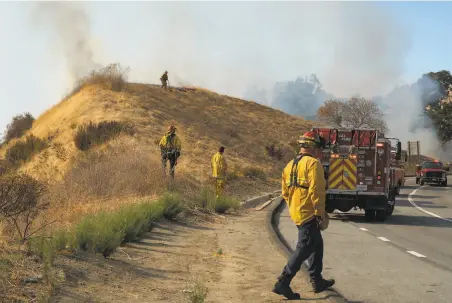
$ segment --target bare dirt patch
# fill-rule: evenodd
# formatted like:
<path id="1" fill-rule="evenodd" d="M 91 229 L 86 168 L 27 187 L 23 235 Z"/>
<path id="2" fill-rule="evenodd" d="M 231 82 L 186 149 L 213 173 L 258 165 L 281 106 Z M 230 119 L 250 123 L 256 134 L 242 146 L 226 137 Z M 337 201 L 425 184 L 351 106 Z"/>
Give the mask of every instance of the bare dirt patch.
<path id="1" fill-rule="evenodd" d="M 268 209 L 261 211 L 248 210 L 237 215 L 211 217 L 203 222 L 175 222 L 163 221 L 147 236 L 139 242 L 130 243 L 119 249 L 111 259 L 104 259 L 100 256 L 84 255 L 76 257 L 70 256 L 57 258 L 56 266 L 65 272 L 66 280 L 55 289 L 55 295 L 51 302 L 232 302 L 282 302 L 283 298 L 272 293 L 272 287 L 286 261 L 270 240 L 265 225 L 266 213 Z M 324 302 L 322 294 L 316 296 L 309 289 L 303 276 L 297 276 L 293 282 L 293 288 L 302 293 L 302 297 L 312 302 Z M 203 297 L 206 293 L 205 301 L 191 301 L 189 296 Z"/>

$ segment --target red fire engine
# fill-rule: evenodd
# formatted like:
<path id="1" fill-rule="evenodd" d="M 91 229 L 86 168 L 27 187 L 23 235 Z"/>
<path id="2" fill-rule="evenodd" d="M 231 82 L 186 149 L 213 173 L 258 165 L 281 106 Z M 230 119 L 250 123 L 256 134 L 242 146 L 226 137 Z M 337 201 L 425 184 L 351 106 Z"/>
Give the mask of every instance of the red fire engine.
<path id="1" fill-rule="evenodd" d="M 395 172 L 391 167 L 391 141 L 376 130 L 370 129 L 348 129 L 316 128 L 315 131 L 325 138 L 326 146 L 320 159 L 325 171 L 327 182 L 326 206 L 327 212 L 331 213 L 336 209 L 342 212 L 347 212 L 354 208 L 364 209 L 366 219 L 370 221 L 376 217 L 378 221 L 385 221 L 388 215 L 392 215 L 395 205 L 395 198 L 397 191 Z M 395 160 L 401 160 L 401 144 L 398 140 Z"/>

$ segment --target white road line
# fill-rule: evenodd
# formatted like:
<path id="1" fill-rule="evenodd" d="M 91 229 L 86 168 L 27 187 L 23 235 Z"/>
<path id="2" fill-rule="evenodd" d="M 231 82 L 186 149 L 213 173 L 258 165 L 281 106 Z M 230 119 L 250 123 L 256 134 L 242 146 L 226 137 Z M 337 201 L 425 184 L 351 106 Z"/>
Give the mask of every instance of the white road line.
<path id="1" fill-rule="evenodd" d="M 425 213 L 440 219 L 450 222 L 452 222 L 452 220 L 447 218 L 444 218 L 438 215 L 428 211 L 420 207 L 415 203 L 414 202 L 412 196 L 413 195 L 420 189 L 424 187 L 425 187 L 425 185 L 418 188 L 417 188 L 408 195 L 408 199 L 409 203 L 415 207 L 417 209 Z"/>
<path id="2" fill-rule="evenodd" d="M 386 238 L 382 237 L 376 237 L 379 239 L 386 242 L 390 242 L 390 240 Z"/>
<path id="3" fill-rule="evenodd" d="M 417 257 L 423 258 L 427 257 L 423 255 L 414 251 L 406 251 L 409 253 Z"/>
<path id="4" fill-rule="evenodd" d="M 368 229 L 364 228 L 358 228 L 363 231 L 368 231 Z"/>

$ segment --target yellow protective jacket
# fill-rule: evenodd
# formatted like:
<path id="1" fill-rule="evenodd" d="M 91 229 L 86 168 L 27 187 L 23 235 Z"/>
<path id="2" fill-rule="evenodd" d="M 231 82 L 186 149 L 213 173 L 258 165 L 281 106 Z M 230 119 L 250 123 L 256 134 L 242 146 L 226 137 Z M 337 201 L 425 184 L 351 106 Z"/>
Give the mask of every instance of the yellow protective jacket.
<path id="1" fill-rule="evenodd" d="M 180 152 L 181 150 L 181 142 L 177 135 L 174 133 L 167 132 L 161 139 L 159 143 L 160 148 L 164 150 L 171 150 L 175 149 Z"/>
<path id="2" fill-rule="evenodd" d="M 216 152 L 213 156 L 211 160 L 212 174 L 213 177 L 218 178 L 224 178 L 226 177 L 227 167 L 227 163 L 225 157 L 220 152 Z"/>
<path id="3" fill-rule="evenodd" d="M 324 176 L 324 170 L 319 160 L 308 155 L 304 155 L 295 167 L 294 160 L 290 161 L 283 170 L 282 177 L 282 195 L 288 206 L 291 218 L 297 226 L 309 221 L 314 215 L 324 217 L 325 213 L 326 182 Z M 292 179 L 290 174 L 293 174 Z"/>

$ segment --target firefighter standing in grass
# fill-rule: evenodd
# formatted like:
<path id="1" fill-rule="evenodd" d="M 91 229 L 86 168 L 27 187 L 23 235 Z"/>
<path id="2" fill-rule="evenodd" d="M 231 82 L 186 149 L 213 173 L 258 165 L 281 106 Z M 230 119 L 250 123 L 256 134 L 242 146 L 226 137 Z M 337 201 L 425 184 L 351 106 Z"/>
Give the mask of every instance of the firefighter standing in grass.
<path id="1" fill-rule="evenodd" d="M 168 77 L 168 73 L 166 70 L 163 75 L 162 75 L 160 79 L 162 84 L 162 86 L 160 86 L 166 90 L 167 88 Z"/>
<path id="2" fill-rule="evenodd" d="M 287 164 L 282 173 L 282 195 L 288 206 L 290 216 L 298 228 L 298 240 L 295 251 L 284 268 L 272 291 L 289 299 L 299 299 L 301 294 L 293 292 L 290 286 L 291 281 L 299 270 L 306 259 L 309 263 L 308 270 L 314 293 L 321 292 L 335 284 L 335 280 L 325 280 L 321 275 L 323 267 L 323 239 L 320 231 L 328 227 L 328 217 L 325 211 L 326 185 L 323 167 L 318 159 L 326 141 L 312 130 L 299 138 L 300 152 L 298 156 Z"/>
<path id="3" fill-rule="evenodd" d="M 170 165 L 170 175 L 174 180 L 174 171 L 177 164 L 177 160 L 180 155 L 181 149 L 181 143 L 179 137 L 175 134 L 176 129 L 172 124 L 168 130 L 166 134 L 162 137 L 159 143 L 159 146 L 161 150 L 163 168 L 166 175 L 166 170 L 167 162 L 169 159 Z"/>
<path id="4" fill-rule="evenodd" d="M 217 199 L 223 194 L 225 182 L 226 181 L 227 163 L 225 158 L 223 154 L 224 154 L 224 149 L 226 149 L 222 146 L 221 145 L 218 152 L 214 154 L 214 155 L 211 160 L 212 171 L 212 175 L 215 179 L 216 183 L 216 197 Z"/>

